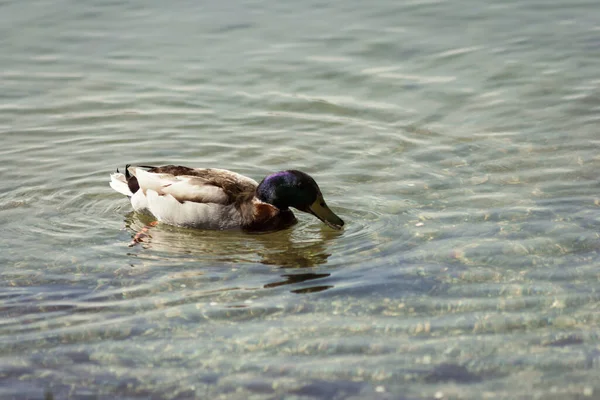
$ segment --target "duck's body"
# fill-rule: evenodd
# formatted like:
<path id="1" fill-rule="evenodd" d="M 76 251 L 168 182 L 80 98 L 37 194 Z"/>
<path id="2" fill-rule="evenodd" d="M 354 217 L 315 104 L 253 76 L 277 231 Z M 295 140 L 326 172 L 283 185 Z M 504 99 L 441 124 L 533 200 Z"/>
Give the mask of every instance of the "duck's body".
<path id="1" fill-rule="evenodd" d="M 318 187 L 311 177 L 299 171 L 284 171 L 268 176 L 259 184 L 252 179 L 234 172 L 222 169 L 204 169 L 170 165 L 156 167 L 143 167 L 127 166 L 125 174 L 115 173 L 111 175 L 111 187 L 118 192 L 130 197 L 131 203 L 135 211 L 151 213 L 160 222 L 179 226 L 206 229 L 243 229 L 249 231 L 263 231 L 284 229 L 296 223 L 296 219 L 289 207 L 294 207 L 313 214 L 333 228 L 340 229 L 344 222 L 326 206 Z"/>

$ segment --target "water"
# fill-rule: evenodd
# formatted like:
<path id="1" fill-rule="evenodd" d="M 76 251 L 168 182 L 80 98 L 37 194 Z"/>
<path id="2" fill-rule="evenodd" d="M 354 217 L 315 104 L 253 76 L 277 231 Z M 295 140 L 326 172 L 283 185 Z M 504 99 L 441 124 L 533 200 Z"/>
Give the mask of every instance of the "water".
<path id="1" fill-rule="evenodd" d="M 483 1 L 275 2 L 109 2 L 44 0 L 0 3 L 0 223 L 0 363 L 1 399 L 112 399 L 183 398 L 273 399 L 592 398 L 600 396 L 599 280 L 600 220 L 599 154 L 600 90 L 600 10 L 595 1 Z M 332 209 L 348 223 L 342 232 L 334 232 L 309 215 L 298 215 L 301 223 L 283 233 L 260 235 L 195 231 L 158 225 L 142 245 L 127 247 L 134 234 L 151 221 L 133 213 L 126 199 L 108 188 L 108 174 L 128 163 L 178 163 L 191 166 L 229 168 L 258 180 L 274 171 L 295 167 L 314 175 Z"/>

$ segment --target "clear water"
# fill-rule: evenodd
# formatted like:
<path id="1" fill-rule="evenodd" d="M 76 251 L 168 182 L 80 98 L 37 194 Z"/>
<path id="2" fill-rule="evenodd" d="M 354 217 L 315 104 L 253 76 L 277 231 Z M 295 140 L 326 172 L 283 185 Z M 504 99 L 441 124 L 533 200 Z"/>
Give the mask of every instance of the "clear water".
<path id="1" fill-rule="evenodd" d="M 600 8 L 596 1 L 520 0 L 286 2 L 276 1 L 198 2 L 41 0 L 24 2 L 0 1 L 0 286 L 0 397 L 10 399 L 185 399 L 190 398 L 267 399 L 598 398 L 600 358 L 600 134 Z M 132 213 L 127 200 L 108 187 L 108 174 L 127 163 L 178 163 L 189 166 L 229 168 L 258 180 L 277 169 L 298 168 L 315 176 L 332 208 L 348 223 L 344 232 L 334 232 L 310 216 L 300 215 L 300 224 L 279 234 L 256 235 L 195 231 L 158 225 L 142 245 L 127 247 L 134 234 L 150 221 Z"/>

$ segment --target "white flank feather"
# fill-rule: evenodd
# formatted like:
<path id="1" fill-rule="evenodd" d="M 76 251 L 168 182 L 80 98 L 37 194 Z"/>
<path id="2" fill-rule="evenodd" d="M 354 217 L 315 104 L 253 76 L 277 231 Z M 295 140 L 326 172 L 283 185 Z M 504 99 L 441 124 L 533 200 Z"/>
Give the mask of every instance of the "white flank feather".
<path id="1" fill-rule="evenodd" d="M 241 217 L 234 204 L 227 205 L 212 203 L 203 203 L 189 202 L 181 203 L 170 194 L 160 195 L 155 191 L 150 189 L 146 191 L 146 196 L 148 208 L 157 219 L 162 222 L 173 225 L 188 227 L 210 229 L 227 229 L 240 228 L 242 221 Z"/>
<path id="2" fill-rule="evenodd" d="M 133 194 L 129 188 L 124 174 L 118 173 L 114 173 L 109 177 L 111 177 L 110 186 L 116 191 L 124 195 L 129 196 L 133 196 Z"/>

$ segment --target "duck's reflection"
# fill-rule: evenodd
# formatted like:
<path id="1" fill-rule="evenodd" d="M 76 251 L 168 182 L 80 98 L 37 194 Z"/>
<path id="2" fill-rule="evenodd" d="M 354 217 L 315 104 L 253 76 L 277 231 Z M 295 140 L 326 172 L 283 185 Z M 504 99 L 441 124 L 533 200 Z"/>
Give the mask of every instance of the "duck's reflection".
<path id="1" fill-rule="evenodd" d="M 264 234 L 251 234 L 235 231 L 205 231 L 179 228 L 161 224 L 151 226 L 152 218 L 132 212 L 126 218 L 126 227 L 134 240 L 137 234 L 139 241 L 138 246 L 152 250 L 154 257 L 193 261 L 205 261 L 225 263 L 259 263 L 286 268 L 307 268 L 325 264 L 331 255 L 327 248 L 329 243 L 341 233 L 336 231 L 300 225 L 283 231 Z M 272 288 L 284 285 L 291 285 L 326 277 L 331 274 L 302 273 L 298 274 L 287 273 L 280 276 L 285 279 L 265 284 L 263 288 Z M 334 286 L 321 285 L 292 290 L 293 293 L 310 293 L 322 291 Z M 140 237 L 138 233 L 143 231 L 144 235 Z"/>

